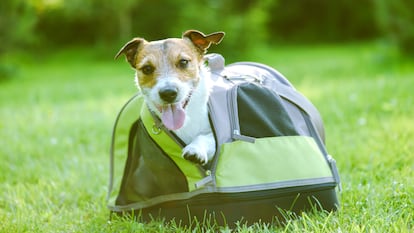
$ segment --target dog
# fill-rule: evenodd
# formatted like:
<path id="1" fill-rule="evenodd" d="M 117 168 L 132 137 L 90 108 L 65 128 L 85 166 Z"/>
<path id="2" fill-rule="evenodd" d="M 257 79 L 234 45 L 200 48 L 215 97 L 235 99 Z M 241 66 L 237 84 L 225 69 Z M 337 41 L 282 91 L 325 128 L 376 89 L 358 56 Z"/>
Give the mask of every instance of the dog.
<path id="1" fill-rule="evenodd" d="M 208 35 L 196 30 L 189 30 L 183 33 L 182 38 L 171 38 L 149 42 L 142 38 L 135 38 L 125 44 L 116 55 L 115 59 L 124 54 L 128 62 L 136 71 L 135 80 L 139 89 L 143 95 L 148 108 L 160 118 L 164 126 L 175 133 L 186 145 L 182 151 L 182 156 L 186 159 L 205 166 L 215 154 L 215 139 L 209 121 L 207 104 L 211 88 L 209 72 L 205 65 L 204 56 L 211 44 L 220 44 L 225 34 L 224 32 L 216 32 Z"/>

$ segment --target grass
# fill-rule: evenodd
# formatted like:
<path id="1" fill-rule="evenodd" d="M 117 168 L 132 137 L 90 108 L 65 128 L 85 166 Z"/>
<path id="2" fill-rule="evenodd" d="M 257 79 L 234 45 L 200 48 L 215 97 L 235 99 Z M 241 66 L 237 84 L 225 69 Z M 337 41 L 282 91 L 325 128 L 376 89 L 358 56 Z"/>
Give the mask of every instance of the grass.
<path id="1" fill-rule="evenodd" d="M 108 176 L 108 153 L 112 126 L 118 111 L 127 99 L 134 94 L 133 73 L 124 61 L 113 61 L 111 56 L 86 50 L 73 49 L 55 53 L 32 56 L 9 56 L 11 61 L 21 64 L 21 68 L 14 78 L 0 82 L 0 178 L 0 232 L 193 232 L 173 222 L 154 221 L 148 224 L 139 223 L 120 218 L 109 221 L 105 200 Z M 289 219 L 285 226 L 268 225 L 259 223 L 252 226 L 240 225 L 235 231 L 243 232 L 413 232 L 414 206 L 414 145 L 412 141 L 414 137 L 414 96 L 411 91 L 414 86 L 414 63 L 397 57 L 375 43 L 360 44 L 277 47 L 271 50 L 258 50 L 248 59 L 267 63 L 275 67 L 289 78 L 293 84 L 317 106 L 323 117 L 326 131 L 328 151 L 336 158 L 343 184 L 343 192 L 339 194 L 342 209 L 335 213 L 303 213 L 295 219 Z M 198 225 L 195 231 L 214 232 L 231 232 L 228 227 L 215 228 Z"/>

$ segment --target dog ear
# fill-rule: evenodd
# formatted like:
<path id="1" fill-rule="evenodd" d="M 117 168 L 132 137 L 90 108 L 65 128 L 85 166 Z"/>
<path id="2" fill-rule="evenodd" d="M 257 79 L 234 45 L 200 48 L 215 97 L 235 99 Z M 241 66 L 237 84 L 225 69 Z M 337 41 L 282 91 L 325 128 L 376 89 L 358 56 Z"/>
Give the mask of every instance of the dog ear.
<path id="1" fill-rule="evenodd" d="M 141 38 L 134 38 L 134 39 L 125 44 L 116 55 L 115 58 L 116 60 L 120 55 L 125 54 L 126 56 L 126 58 L 129 64 L 134 68 L 136 68 L 135 59 L 136 61 L 136 56 L 138 52 L 139 48 L 142 44 L 146 42 L 147 41 Z"/>
<path id="2" fill-rule="evenodd" d="M 203 53 L 205 53 L 212 43 L 215 44 L 219 44 L 222 40 L 225 34 L 224 32 L 218 32 L 212 33 L 208 35 L 204 35 L 202 32 L 195 30 L 188 30 L 183 34 L 183 38 L 187 38 Z"/>

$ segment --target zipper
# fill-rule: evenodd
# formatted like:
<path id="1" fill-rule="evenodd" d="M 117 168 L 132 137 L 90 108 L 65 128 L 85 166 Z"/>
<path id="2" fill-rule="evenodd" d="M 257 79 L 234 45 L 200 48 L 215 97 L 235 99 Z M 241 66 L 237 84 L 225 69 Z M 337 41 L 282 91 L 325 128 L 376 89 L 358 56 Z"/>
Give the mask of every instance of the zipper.
<path id="1" fill-rule="evenodd" d="M 266 199 L 270 197 L 281 196 L 283 196 L 287 194 L 296 193 L 304 193 L 314 191 L 318 191 L 327 189 L 335 187 L 333 183 L 325 183 L 323 184 L 310 185 L 302 186 L 298 186 L 278 189 L 262 190 L 255 191 L 237 192 L 230 192 L 225 194 L 227 194 L 232 198 L 238 198 L 240 202 L 241 201 L 248 200 L 255 200 Z"/>
<path id="2" fill-rule="evenodd" d="M 156 115 L 151 112 L 152 117 L 153 115 L 154 120 L 154 124 L 152 128 L 152 133 L 157 135 L 158 134 L 162 133 L 160 132 L 162 131 L 166 134 L 177 144 L 182 148 L 186 147 L 185 146 L 185 143 L 180 139 L 172 132 L 166 128 L 158 118 Z"/>
<path id="3" fill-rule="evenodd" d="M 198 203 L 203 202 L 207 202 L 210 204 L 221 204 L 230 202 L 234 203 L 241 202 L 246 202 L 253 201 L 270 199 L 282 197 L 290 195 L 296 195 L 300 193 L 306 195 L 306 193 L 315 192 L 331 189 L 335 187 L 335 183 L 324 183 L 322 184 L 310 185 L 291 187 L 279 189 L 260 190 L 239 192 L 239 191 L 231 192 L 233 191 L 218 191 L 205 193 L 205 196 L 202 194 L 198 196 L 197 201 Z M 186 204 L 189 200 L 183 200 Z"/>
<path id="4" fill-rule="evenodd" d="M 161 153 L 164 157 L 168 157 L 166 158 L 171 161 L 171 163 L 175 165 L 176 169 L 182 174 L 185 179 L 187 184 L 186 185 L 188 190 L 188 181 L 185 174 L 184 173 L 180 168 L 169 155 L 165 152 L 161 146 L 156 143 L 153 138 L 149 135 L 150 133 L 151 132 L 147 131 L 143 122 L 140 118 L 138 121 L 138 124 L 140 124 L 143 131 L 146 136 L 147 137 L 152 141 L 153 141 L 155 146 L 158 147 L 159 150 L 163 152 Z"/>
<path id="5" fill-rule="evenodd" d="M 228 93 L 227 98 L 227 102 L 230 115 L 230 122 L 232 133 L 231 131 L 232 139 L 235 140 L 239 140 L 248 142 L 253 143 L 255 142 L 255 138 L 244 135 L 241 134 L 240 129 L 240 124 L 238 114 L 237 93 L 239 85 L 236 85 L 232 87 Z"/>
<path id="6" fill-rule="evenodd" d="M 162 130 L 165 134 L 166 134 L 177 144 L 182 148 L 186 147 L 185 146 L 185 143 L 180 139 L 179 139 L 177 135 L 176 135 L 165 127 L 159 118 L 149 109 L 148 109 L 154 121 L 151 131 L 153 134 L 157 135 L 161 133 Z"/>
<path id="7" fill-rule="evenodd" d="M 320 138 L 319 134 L 316 130 L 311 120 L 309 115 L 304 111 L 300 109 L 299 110 L 300 112 L 305 121 L 305 122 L 310 133 L 310 136 L 314 139 L 323 155 L 326 157 L 328 154 L 325 147 Z"/>
<path id="8" fill-rule="evenodd" d="M 233 86 L 227 94 L 227 103 L 229 111 L 230 116 L 230 123 L 232 132 L 231 133 L 233 139 L 234 139 L 234 135 L 240 135 L 240 129 L 239 120 L 237 112 L 237 96 L 238 86 L 236 85 L 234 86 Z"/>
<path id="9" fill-rule="evenodd" d="M 161 121 L 152 111 L 148 109 L 148 110 L 152 116 L 154 123 L 152 129 L 152 133 L 154 134 L 158 134 L 162 131 L 173 140 L 176 144 L 180 146 L 182 150 L 186 145 L 176 134 L 166 128 Z M 204 178 L 201 180 L 195 183 L 196 188 L 198 188 L 198 183 L 206 178 L 206 174 L 207 174 L 211 171 L 204 169 L 201 165 L 193 163 L 197 168 L 199 172 Z M 175 164 L 174 160 L 170 158 L 171 157 L 167 155 L 174 163 Z"/>
<path id="10" fill-rule="evenodd" d="M 226 101 L 227 107 L 229 114 L 229 120 L 231 132 L 231 136 L 233 140 L 240 140 L 250 142 L 254 144 L 255 138 L 243 135 L 240 132 L 240 127 L 238 114 L 237 101 L 237 97 L 238 85 L 234 85 L 229 91 L 227 91 L 226 97 Z M 216 151 L 211 164 L 210 170 L 206 170 L 206 177 L 195 184 L 196 186 L 201 187 L 206 185 L 213 182 L 213 187 L 216 188 L 216 183 L 215 176 L 217 168 L 219 156 L 220 156 L 220 144 L 219 146 L 216 137 Z M 209 107 L 209 114 L 214 116 L 214 109 L 211 107 Z M 215 137 L 215 127 L 213 120 L 211 126 L 212 125 L 213 134 Z M 226 81 L 232 82 L 232 80 L 225 77 Z"/>
<path id="11" fill-rule="evenodd" d="M 216 143 L 215 144 L 216 148 L 215 149 L 215 153 L 211 162 L 210 169 L 205 170 L 205 177 L 199 181 L 195 183 L 196 187 L 196 189 L 203 187 L 210 184 L 215 188 L 216 186 L 215 174 L 218 161 L 220 153 L 220 147 L 219 143 L 217 139 L 216 132 L 215 133 L 216 126 L 214 120 L 211 116 L 215 116 L 214 110 L 215 109 L 211 107 L 211 103 L 209 101 L 208 103 L 208 111 L 210 123 L 214 138 Z"/>
<path id="12" fill-rule="evenodd" d="M 122 205 L 108 206 L 113 212 L 119 212 L 151 208 L 160 204 L 169 202 L 174 203 L 175 206 L 181 206 L 194 205 L 203 206 L 222 205 L 228 203 L 235 203 L 241 202 L 246 203 L 261 200 L 274 200 L 279 198 L 293 195 L 297 196 L 298 195 L 313 196 L 311 192 L 329 191 L 335 187 L 335 183 L 331 182 L 332 183 L 327 183 L 311 185 L 307 185 L 291 187 L 280 189 L 257 190 L 240 192 L 238 191 L 231 191 L 203 190 L 199 190 L 189 194 L 188 192 L 162 196 L 162 198 L 154 198 L 141 202 L 137 202 L 127 205 Z"/>
<path id="13" fill-rule="evenodd" d="M 212 172 L 210 170 L 206 170 L 205 175 L 205 177 L 197 182 L 195 184 L 195 188 L 198 189 L 202 187 L 207 186 L 205 185 L 212 183 L 213 181 L 215 185 L 214 179 L 212 175 Z"/>
<path id="14" fill-rule="evenodd" d="M 226 98 L 227 107 L 230 117 L 229 122 L 230 120 L 230 129 L 232 130 L 231 135 L 234 135 L 235 131 L 239 133 L 240 132 L 240 128 L 238 120 L 237 109 L 237 85 L 234 85 L 227 93 Z M 220 154 L 220 147 L 221 146 L 217 145 L 216 150 L 211 167 L 211 171 L 210 176 L 214 179 L 212 179 L 214 186 L 215 189 L 216 187 L 216 183 L 215 179 L 218 162 L 218 161 Z M 213 123 L 213 125 L 213 131 L 215 128 Z M 213 108 L 209 108 L 211 112 L 211 110 Z M 232 80 L 227 80 L 230 81 Z"/>
<path id="15" fill-rule="evenodd" d="M 237 84 L 227 91 L 226 100 L 227 108 L 229 113 L 230 129 L 232 130 L 231 134 L 233 139 L 235 133 L 240 135 L 240 130 L 239 121 L 237 113 Z M 217 137 L 215 138 L 216 144 L 216 151 L 211 164 L 210 170 L 206 170 L 206 177 L 196 183 L 196 187 L 202 187 L 208 184 L 212 183 L 214 189 L 217 188 L 216 185 L 215 175 L 216 173 L 218 162 L 220 154 L 220 145 L 218 145 Z M 209 106 L 209 114 L 214 116 L 214 109 Z M 216 128 L 212 119 L 212 128 L 213 134 L 215 137 L 215 128 Z M 232 82 L 231 80 L 226 77 L 224 77 L 227 81 Z"/>
<path id="16" fill-rule="evenodd" d="M 329 165 L 334 179 L 338 186 L 338 189 L 341 193 L 342 189 L 342 186 L 340 178 L 338 169 L 336 165 L 336 160 L 330 155 L 329 155 L 318 134 L 309 116 L 303 111 L 299 111 L 302 113 L 302 117 L 304 118 L 311 135 L 313 137 Z"/>
<path id="17" fill-rule="evenodd" d="M 260 76 L 255 75 L 251 75 L 247 74 L 248 75 L 238 75 L 226 76 L 226 79 L 234 83 L 243 83 L 247 82 L 252 83 L 263 84 L 265 77 L 264 78 L 261 74 Z"/>
<path id="18" fill-rule="evenodd" d="M 174 142 L 175 142 L 182 148 L 184 148 L 186 146 L 184 142 L 175 134 L 169 130 L 163 125 L 162 125 L 161 129 L 171 138 L 172 138 Z M 200 165 L 195 163 L 193 163 L 197 168 L 200 174 L 204 177 L 205 177 L 208 172 Z M 201 182 L 199 181 L 195 183 L 196 187 L 197 188 L 198 188 L 197 183 Z M 204 180 L 204 179 L 205 178 L 201 179 Z"/>
<path id="19" fill-rule="evenodd" d="M 340 192 L 342 192 L 342 183 L 341 183 L 338 169 L 336 165 L 336 161 L 332 156 L 328 154 L 327 157 L 330 167 L 334 177 L 335 182 L 337 182 L 338 186 L 339 193 Z"/>

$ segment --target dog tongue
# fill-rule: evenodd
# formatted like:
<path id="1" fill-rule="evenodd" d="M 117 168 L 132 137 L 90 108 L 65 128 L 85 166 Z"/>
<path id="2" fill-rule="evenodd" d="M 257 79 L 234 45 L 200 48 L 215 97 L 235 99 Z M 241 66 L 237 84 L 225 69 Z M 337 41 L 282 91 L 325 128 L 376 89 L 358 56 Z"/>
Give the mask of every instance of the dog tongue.
<path id="1" fill-rule="evenodd" d="M 176 104 L 169 104 L 162 107 L 162 111 L 161 116 L 163 124 L 169 129 L 172 130 L 176 130 L 182 127 L 184 123 L 185 117 L 185 113 L 180 103 Z"/>

